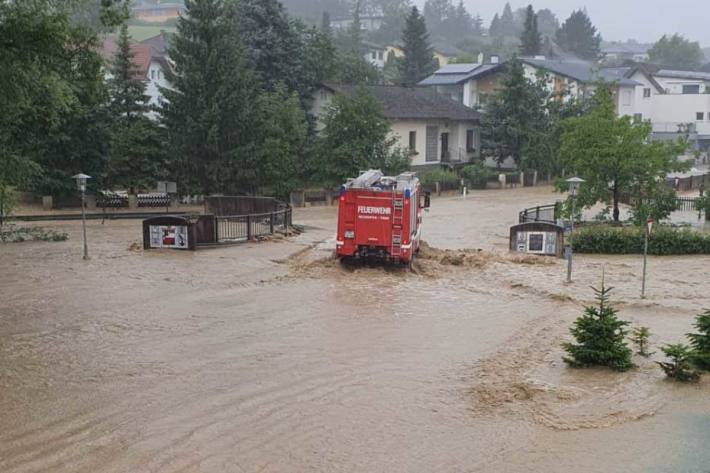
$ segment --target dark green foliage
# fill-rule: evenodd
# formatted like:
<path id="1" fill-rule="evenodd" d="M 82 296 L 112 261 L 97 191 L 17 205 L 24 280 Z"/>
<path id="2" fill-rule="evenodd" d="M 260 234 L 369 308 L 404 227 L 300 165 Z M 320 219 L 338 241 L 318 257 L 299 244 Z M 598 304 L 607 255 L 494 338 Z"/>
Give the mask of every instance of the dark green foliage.
<path id="1" fill-rule="evenodd" d="M 700 378 L 700 373 L 693 369 L 691 362 L 692 354 L 691 348 L 683 344 L 670 344 L 661 348 L 661 351 L 669 358 L 670 362 L 657 362 L 668 377 L 680 382 L 697 382 Z"/>
<path id="2" fill-rule="evenodd" d="M 571 16 L 564 22 L 556 34 L 557 44 L 565 51 L 573 54 L 582 59 L 591 60 L 596 60 L 600 54 L 601 37 L 584 10 L 578 10 L 572 12 Z"/>
<path id="3" fill-rule="evenodd" d="M 642 195 L 644 196 L 636 199 L 632 208 L 632 215 L 631 220 L 634 224 L 642 226 L 646 224 L 649 216 L 656 222 L 660 222 L 667 219 L 671 213 L 677 210 L 678 198 L 674 190 L 668 186 L 663 182 L 652 182 L 650 188 L 643 191 L 636 191 L 636 195 Z"/>
<path id="4" fill-rule="evenodd" d="M 658 40 L 648 52 L 651 62 L 668 67 L 683 69 L 696 70 L 700 68 L 704 61 L 704 55 L 699 43 L 689 41 L 679 34 L 675 34 L 670 37 L 665 35 Z"/>
<path id="5" fill-rule="evenodd" d="M 409 85 L 415 85 L 435 71 L 437 66 L 429 42 L 427 30 L 424 19 L 420 14 L 417 7 L 413 7 L 407 18 L 405 28 L 402 35 L 404 58 L 401 64 L 400 75 L 400 80 L 402 84 Z"/>
<path id="6" fill-rule="evenodd" d="M 416 173 L 422 184 L 432 186 L 436 184 L 437 182 L 441 184 L 454 184 L 459 182 L 460 178 L 456 172 L 441 168 L 440 168 L 430 170 Z"/>
<path id="7" fill-rule="evenodd" d="M 523 32 L 521 36 L 521 54 L 524 56 L 535 56 L 540 54 L 542 39 L 538 29 L 538 18 L 534 11 L 532 5 L 528 5 L 526 12 L 526 17 Z"/>
<path id="8" fill-rule="evenodd" d="M 495 173 L 481 162 L 463 167 L 459 172 L 460 175 L 465 181 L 468 187 L 475 189 L 485 189 L 490 177 Z"/>
<path id="9" fill-rule="evenodd" d="M 592 99 L 592 106 L 586 114 L 566 119 L 563 124 L 564 130 L 561 138 L 560 155 L 561 166 L 571 175 L 577 175 L 586 181 L 580 189 L 578 200 L 582 206 L 589 207 L 600 201 L 612 205 L 614 221 L 619 221 L 620 216 L 619 205 L 622 193 L 627 193 L 639 198 L 650 189 L 657 188 L 657 183 L 664 180 L 669 172 L 683 168 L 677 157 L 686 148 L 684 143 L 649 141 L 651 126 L 649 122 L 637 123 L 629 116 L 617 117 L 612 94 L 608 86 L 599 83 Z M 560 180 L 557 187 L 561 191 L 566 191 L 567 185 Z"/>
<path id="10" fill-rule="evenodd" d="M 254 136 L 259 130 L 253 105 L 258 93 L 255 79 L 248 69 L 242 46 L 234 27 L 233 10 L 227 9 L 222 0 L 188 0 L 186 4 L 187 14 L 180 18 L 170 51 L 170 57 L 174 61 L 177 74 L 172 83 L 173 89 L 164 89 L 167 101 L 161 112 L 176 161 L 180 189 L 186 193 L 241 192 L 254 186 L 252 171 L 258 164 L 254 151 Z"/>
<path id="11" fill-rule="evenodd" d="M 513 59 L 508 65 L 508 70 L 502 81 L 500 91 L 490 98 L 482 122 L 482 148 L 485 153 L 500 162 L 509 157 L 513 158 L 517 164 L 521 163 L 524 154 L 540 134 L 548 118 L 544 109 L 546 97 L 546 93 L 542 87 L 533 83 L 525 77 L 523 66 L 519 60 Z"/>
<path id="12" fill-rule="evenodd" d="M 337 55 L 336 62 L 335 81 L 340 84 L 351 85 L 373 85 L 380 84 L 383 80 L 382 74 L 379 69 L 364 59 L 363 55 L 345 51 Z"/>
<path id="13" fill-rule="evenodd" d="M 649 327 L 635 327 L 632 331 L 631 336 L 631 340 L 637 348 L 637 354 L 644 357 L 648 357 L 654 354 L 648 351 L 649 339 L 651 333 Z"/>
<path id="14" fill-rule="evenodd" d="M 605 225 L 590 225 L 576 229 L 573 239 L 574 251 L 579 253 L 598 254 L 643 254 L 645 229 L 641 227 L 616 227 Z M 668 227 L 656 226 L 649 241 L 648 254 L 660 256 L 703 254 L 710 254 L 710 235 L 708 235 L 687 229 L 678 230 Z"/>
<path id="15" fill-rule="evenodd" d="M 453 44 L 459 41 L 462 37 L 477 33 L 477 23 L 466 8 L 462 0 L 460 0 L 455 6 L 453 0 L 427 0 L 422 11 L 428 29 L 432 37 L 441 38 Z"/>
<path id="16" fill-rule="evenodd" d="M 710 371 L 710 309 L 696 316 L 694 326 L 698 331 L 698 333 L 692 333 L 687 335 L 690 340 L 690 344 L 693 350 L 692 357 L 693 364 L 699 369 L 706 371 Z"/>
<path id="17" fill-rule="evenodd" d="M 603 281 L 600 289 L 593 288 L 599 305 L 585 307 L 585 313 L 577 319 L 570 331 L 577 343 L 567 343 L 563 346 L 568 355 L 562 359 L 572 367 L 583 367 L 602 366 L 611 368 L 618 371 L 625 371 L 634 367 L 631 358 L 632 353 L 625 341 L 626 329 L 629 323 L 618 318 L 616 310 L 612 307 L 609 301 L 609 294 L 612 288 L 606 288 Z"/>
<path id="18" fill-rule="evenodd" d="M 152 110 L 148 104 L 149 97 L 145 93 L 145 85 L 134 63 L 134 56 L 131 50 L 127 27 L 124 23 L 121 28 L 117 44 L 118 48 L 110 68 L 112 76 L 108 84 L 110 99 L 108 109 L 111 125 L 107 157 L 100 176 L 97 176 L 102 187 L 109 189 L 122 188 L 145 190 L 152 186 L 165 168 L 165 152 L 164 131 L 146 115 Z"/>
<path id="19" fill-rule="evenodd" d="M 352 96 L 336 95 L 323 121 L 324 127 L 317 140 L 316 147 L 318 157 L 314 172 L 321 182 L 334 185 L 344 182 L 347 178 L 359 175 L 359 171 L 365 169 L 379 169 L 389 174 L 395 174 L 407 168 L 409 163 L 404 151 L 395 147 L 396 141 L 390 134 L 390 125 L 383 115 L 381 106 L 367 91 L 364 87 L 358 87 Z"/>

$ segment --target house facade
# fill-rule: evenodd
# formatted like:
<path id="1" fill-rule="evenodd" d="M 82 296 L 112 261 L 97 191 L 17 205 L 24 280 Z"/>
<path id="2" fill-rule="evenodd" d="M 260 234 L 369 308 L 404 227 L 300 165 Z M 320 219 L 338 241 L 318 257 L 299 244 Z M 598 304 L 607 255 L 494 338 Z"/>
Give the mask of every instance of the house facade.
<path id="1" fill-rule="evenodd" d="M 501 73 L 503 69 L 501 64 L 450 64 L 442 67 L 433 74 L 419 83 L 420 86 L 433 87 L 437 92 L 474 109 L 481 109 L 484 105 L 485 97 L 493 93 L 499 85 Z"/>
<path id="2" fill-rule="evenodd" d="M 409 152 L 411 165 L 417 167 L 446 164 L 459 164 L 466 163 L 480 156 L 480 115 L 476 111 L 429 88 L 423 87 L 367 86 L 367 91 L 381 104 L 384 115 L 391 123 L 391 135 L 396 138 L 398 146 Z M 310 113 L 317 118 L 317 129 L 322 130 L 322 119 L 336 94 L 353 95 L 356 90 L 356 86 L 349 86 L 328 84 L 321 86 L 314 95 Z"/>

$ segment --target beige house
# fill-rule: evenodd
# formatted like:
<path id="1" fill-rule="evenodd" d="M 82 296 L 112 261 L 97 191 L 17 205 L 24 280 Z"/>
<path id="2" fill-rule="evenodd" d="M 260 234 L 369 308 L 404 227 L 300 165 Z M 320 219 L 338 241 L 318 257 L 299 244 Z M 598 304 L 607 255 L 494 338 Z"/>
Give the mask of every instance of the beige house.
<path id="1" fill-rule="evenodd" d="M 455 58 L 464 54 L 462 51 L 450 45 L 435 42 L 432 46 L 432 53 L 435 59 L 437 60 L 440 67 L 448 64 Z M 404 51 L 400 43 L 396 43 L 385 46 L 386 53 L 385 58 L 388 58 L 391 53 L 394 57 L 399 58 L 404 56 Z"/>
<path id="2" fill-rule="evenodd" d="M 437 93 L 434 89 L 425 87 L 367 86 L 367 90 L 382 106 L 384 115 L 391 123 L 391 132 L 401 148 L 409 150 L 412 167 L 446 164 L 457 164 L 469 162 L 480 155 L 480 114 L 472 109 L 446 96 Z M 317 128 L 322 128 L 322 119 L 335 94 L 354 94 L 356 86 L 336 85 L 327 84 L 320 87 L 314 95 L 311 112 L 318 120 Z"/>

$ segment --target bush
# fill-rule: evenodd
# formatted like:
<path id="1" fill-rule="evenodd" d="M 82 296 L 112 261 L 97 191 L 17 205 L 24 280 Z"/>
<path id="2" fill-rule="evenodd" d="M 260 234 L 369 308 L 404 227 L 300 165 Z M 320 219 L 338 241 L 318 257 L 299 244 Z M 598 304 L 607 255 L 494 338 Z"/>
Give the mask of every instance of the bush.
<path id="1" fill-rule="evenodd" d="M 636 202 L 631 211 L 631 221 L 635 224 L 640 226 L 645 225 L 650 215 L 656 223 L 666 219 L 677 209 L 678 201 L 675 191 L 671 188 L 665 185 L 661 185 L 650 199 L 641 199 Z"/>
<path id="2" fill-rule="evenodd" d="M 418 175 L 420 182 L 424 185 L 433 185 L 437 182 L 442 183 L 458 183 L 460 180 L 459 176 L 453 171 L 441 168 L 438 168 L 423 172 Z"/>
<path id="3" fill-rule="evenodd" d="M 692 357 L 692 351 L 687 345 L 681 344 L 672 344 L 661 347 L 661 351 L 671 360 L 668 362 L 657 362 L 667 376 L 677 381 L 684 382 L 695 382 L 699 380 L 700 374 L 692 368 L 690 361 Z"/>
<path id="4" fill-rule="evenodd" d="M 13 225 L 12 226 L 8 226 L 0 230 L 0 241 L 12 243 L 14 242 L 35 241 L 64 241 L 68 239 L 67 233 L 59 232 L 52 230 L 46 230 L 42 227 L 17 227 Z"/>
<path id="5" fill-rule="evenodd" d="M 625 342 L 626 328 L 629 323 L 618 318 L 615 310 L 609 302 L 609 294 L 612 288 L 606 288 L 602 279 L 601 289 L 594 288 L 598 302 L 598 306 L 587 306 L 583 315 L 576 320 L 570 331 L 578 344 L 567 343 L 562 346 L 569 355 L 562 359 L 572 367 L 604 366 L 619 371 L 625 371 L 634 367 L 631 358 L 632 352 Z"/>
<path id="6" fill-rule="evenodd" d="M 644 228 L 634 227 L 613 227 L 605 225 L 589 225 L 575 230 L 573 238 L 574 251 L 578 253 L 601 254 L 642 254 L 644 247 Z M 665 226 L 657 226 L 649 240 L 649 254 L 661 256 L 672 255 L 710 254 L 710 235 L 704 234 L 687 229 L 676 229 Z"/>
<path id="7" fill-rule="evenodd" d="M 699 369 L 705 371 L 710 371 L 710 310 L 706 310 L 705 312 L 697 316 L 694 326 L 699 332 L 686 335 L 690 340 L 690 344 L 693 349 L 691 356 L 692 363 Z"/>
<path id="8" fill-rule="evenodd" d="M 479 189 L 485 189 L 490 178 L 494 173 L 493 171 L 482 163 L 477 163 L 465 166 L 460 170 L 459 174 L 466 182 L 470 188 Z"/>

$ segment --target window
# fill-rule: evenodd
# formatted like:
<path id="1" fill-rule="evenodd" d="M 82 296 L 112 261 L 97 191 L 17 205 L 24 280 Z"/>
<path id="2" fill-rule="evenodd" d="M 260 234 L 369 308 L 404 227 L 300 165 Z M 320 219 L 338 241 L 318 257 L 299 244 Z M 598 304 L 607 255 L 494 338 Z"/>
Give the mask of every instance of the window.
<path id="1" fill-rule="evenodd" d="M 634 122 L 637 123 L 641 123 L 643 119 L 643 117 L 641 113 L 638 113 L 634 114 Z"/>
<path id="2" fill-rule="evenodd" d="M 466 151 L 470 153 L 475 151 L 474 133 L 474 129 L 470 129 L 466 131 Z"/>
<path id="3" fill-rule="evenodd" d="M 696 121 L 703 121 L 704 119 L 704 112 L 697 112 L 696 115 Z"/>
<path id="4" fill-rule="evenodd" d="M 643 91 L 643 98 L 650 98 L 651 96 L 651 89 L 649 88 L 644 88 Z"/>
<path id="5" fill-rule="evenodd" d="M 371 54 L 372 59 L 376 59 L 377 58 L 377 54 L 376 51 L 372 51 Z"/>
<path id="6" fill-rule="evenodd" d="M 685 94 L 699 94 L 700 92 L 700 85 L 698 84 L 687 84 L 682 86 L 682 93 Z"/>
<path id="7" fill-rule="evenodd" d="M 378 58 L 379 60 L 383 60 L 384 56 L 382 55 L 384 54 L 383 51 L 379 51 L 378 54 Z"/>
<path id="8" fill-rule="evenodd" d="M 413 152 L 416 152 L 416 131 L 410 131 L 409 134 L 409 150 Z"/>
<path id="9" fill-rule="evenodd" d="M 151 79 L 154 80 L 155 80 L 155 70 L 151 70 Z"/>
<path id="10" fill-rule="evenodd" d="M 160 81 L 161 77 L 161 72 L 159 69 L 157 72 L 157 77 Z"/>

